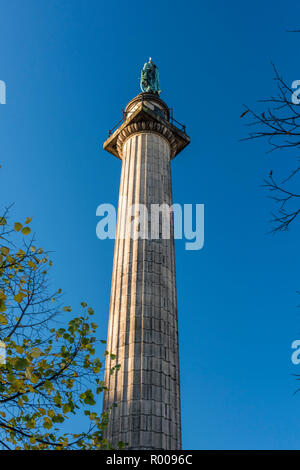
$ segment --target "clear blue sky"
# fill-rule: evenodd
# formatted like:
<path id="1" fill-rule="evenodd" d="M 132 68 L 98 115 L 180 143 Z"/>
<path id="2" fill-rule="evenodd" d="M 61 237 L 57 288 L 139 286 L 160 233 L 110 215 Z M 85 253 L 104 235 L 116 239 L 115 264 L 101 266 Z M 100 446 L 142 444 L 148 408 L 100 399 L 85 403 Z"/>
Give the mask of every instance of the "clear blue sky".
<path id="1" fill-rule="evenodd" d="M 300 6 L 295 2 L 288 8 L 274 1 L 162 1 L 158 2 L 75 0 L 0 0 L 0 79 L 7 83 L 7 105 L 0 105 L 0 206 L 15 202 L 14 218 L 21 220 L 26 216 L 34 216 L 33 227 L 42 246 L 54 251 L 53 285 L 64 288 L 66 304 L 77 306 L 83 299 L 96 309 L 100 338 L 106 338 L 114 241 L 101 241 L 96 238 L 96 207 L 103 202 L 117 203 L 121 162 L 101 149 L 108 131 L 121 117 L 121 110 L 139 91 L 139 71 L 150 54 L 159 68 L 164 100 L 175 109 L 175 118 L 186 123 L 192 144 L 172 163 L 174 203 L 205 203 L 205 245 L 202 251 L 185 251 L 183 241 L 176 241 L 176 252 L 179 314 L 183 436 L 185 449 L 296 449 L 300 447 L 300 396 L 292 397 L 297 384 L 291 374 L 300 372 L 300 367 L 291 364 L 291 341 L 300 338 L 300 314 L 296 291 L 299 287 L 299 222 L 289 234 L 267 235 L 272 204 L 259 185 L 271 168 L 279 172 L 289 155 L 265 155 L 265 143 L 239 143 L 247 131 L 240 117 L 243 102 L 252 105 L 273 92 L 271 61 L 276 63 L 289 82 L 300 78 L 299 59 L 299 36 L 287 33 L 285 29 L 300 29 Z"/>

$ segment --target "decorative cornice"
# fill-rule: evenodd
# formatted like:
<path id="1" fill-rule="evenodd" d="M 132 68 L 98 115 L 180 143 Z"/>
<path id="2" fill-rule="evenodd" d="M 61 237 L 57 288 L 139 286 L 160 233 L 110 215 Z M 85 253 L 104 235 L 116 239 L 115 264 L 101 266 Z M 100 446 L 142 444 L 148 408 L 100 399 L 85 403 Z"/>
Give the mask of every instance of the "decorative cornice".
<path id="1" fill-rule="evenodd" d="M 172 159 L 190 143 L 190 139 L 185 131 L 181 130 L 154 109 L 148 106 L 150 101 L 148 103 L 146 100 L 142 101 L 140 95 L 138 100 L 133 100 L 130 102 L 134 104 L 133 108 L 130 105 L 130 112 L 127 112 L 125 121 L 112 133 L 104 143 L 103 148 L 110 153 L 122 160 L 123 147 L 126 140 L 130 135 L 143 132 L 151 132 L 159 134 L 166 139 L 170 146 L 170 158 Z M 162 103 L 160 99 L 160 107 Z"/>
<path id="2" fill-rule="evenodd" d="M 170 158 L 173 158 L 177 152 L 177 144 L 176 139 L 174 135 L 167 126 L 163 124 L 153 120 L 148 121 L 141 121 L 132 123 L 127 125 L 119 134 L 117 140 L 117 149 L 120 159 L 122 159 L 123 146 L 125 142 L 132 134 L 139 133 L 145 131 L 161 134 L 169 143 L 171 153 Z"/>

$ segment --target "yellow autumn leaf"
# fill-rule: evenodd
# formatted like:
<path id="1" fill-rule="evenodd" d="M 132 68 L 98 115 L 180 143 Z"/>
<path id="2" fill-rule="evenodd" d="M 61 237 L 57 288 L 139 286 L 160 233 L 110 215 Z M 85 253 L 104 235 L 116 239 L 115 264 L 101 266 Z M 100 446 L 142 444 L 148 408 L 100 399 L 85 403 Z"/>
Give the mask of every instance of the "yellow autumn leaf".
<path id="1" fill-rule="evenodd" d="M 8 299 L 7 298 L 6 294 L 2 291 L 0 291 L 0 299 L 4 300 Z"/>
<path id="2" fill-rule="evenodd" d="M 52 425 L 52 421 L 51 419 L 46 417 L 47 418 L 44 418 L 43 424 L 44 428 L 49 429 L 51 429 Z"/>
<path id="3" fill-rule="evenodd" d="M 38 383 L 38 379 L 39 380 L 37 376 L 33 374 L 31 374 L 31 379 L 30 379 L 33 384 L 34 384 Z"/>
<path id="4" fill-rule="evenodd" d="M 0 314 L 0 324 L 5 325 L 9 322 L 8 321 L 6 317 L 4 315 Z"/>
<path id="5" fill-rule="evenodd" d="M 14 224 L 14 230 L 16 231 L 20 231 L 22 229 L 23 225 L 21 223 L 17 222 Z"/>
<path id="6" fill-rule="evenodd" d="M 7 310 L 6 305 L 4 300 L 0 298 L 0 312 L 5 312 Z"/>
<path id="7" fill-rule="evenodd" d="M 14 296 L 14 300 L 18 303 L 20 304 L 25 296 L 25 294 L 21 292 L 20 292 Z"/>
<path id="8" fill-rule="evenodd" d="M 31 370 L 28 368 L 26 368 L 25 373 L 25 375 L 27 379 L 31 380 L 32 375 L 31 374 Z"/>
<path id="9" fill-rule="evenodd" d="M 29 224 L 31 222 L 32 218 L 33 217 L 27 217 L 25 221 L 26 224 Z"/>
<path id="10" fill-rule="evenodd" d="M 37 269 L 37 267 L 35 263 L 31 260 L 29 260 L 27 264 L 29 264 L 27 265 L 35 270 Z"/>
<path id="11" fill-rule="evenodd" d="M 17 256 L 24 256 L 25 254 L 25 252 L 21 249 L 19 249 L 17 253 Z"/>
<path id="12" fill-rule="evenodd" d="M 22 232 L 24 235 L 28 235 L 31 231 L 32 230 L 28 227 L 23 227 Z"/>
<path id="13" fill-rule="evenodd" d="M 23 350 L 23 348 L 19 345 L 17 345 L 16 348 L 15 347 L 17 353 L 22 354 Z"/>
<path id="14" fill-rule="evenodd" d="M 1 253 L 6 256 L 9 254 L 9 248 L 4 246 L 2 247 L 1 248 Z"/>
<path id="15" fill-rule="evenodd" d="M 42 353 L 40 349 L 36 347 L 32 349 L 30 353 L 31 356 L 35 358 L 38 358 L 41 354 Z"/>
<path id="16" fill-rule="evenodd" d="M 71 312 L 71 307 L 69 306 L 65 306 L 65 308 L 64 306 L 62 310 L 66 312 Z"/>

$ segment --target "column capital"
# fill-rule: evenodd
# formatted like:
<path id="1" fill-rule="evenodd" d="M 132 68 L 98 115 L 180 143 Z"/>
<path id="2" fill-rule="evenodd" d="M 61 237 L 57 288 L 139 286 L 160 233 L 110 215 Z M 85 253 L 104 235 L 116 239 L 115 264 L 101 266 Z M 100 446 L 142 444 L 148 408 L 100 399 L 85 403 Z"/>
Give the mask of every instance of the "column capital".
<path id="1" fill-rule="evenodd" d="M 143 132 L 151 132 L 160 134 L 170 143 L 170 155 L 172 160 L 178 153 L 190 143 L 190 139 L 187 134 L 176 126 L 169 122 L 170 116 L 169 108 L 158 96 L 150 93 L 141 93 L 136 97 L 130 101 L 126 107 L 124 115 L 124 121 L 109 137 L 105 142 L 103 148 L 110 153 L 122 159 L 122 151 L 125 141 L 133 134 Z"/>
<path id="2" fill-rule="evenodd" d="M 117 140 L 117 146 L 118 154 L 122 159 L 123 151 L 123 146 L 126 140 L 132 135 L 137 133 L 146 132 L 150 132 L 159 134 L 167 140 L 170 146 L 170 157 L 173 158 L 177 153 L 177 143 L 176 138 L 169 128 L 162 123 L 152 120 L 143 120 L 127 125 L 119 134 Z"/>

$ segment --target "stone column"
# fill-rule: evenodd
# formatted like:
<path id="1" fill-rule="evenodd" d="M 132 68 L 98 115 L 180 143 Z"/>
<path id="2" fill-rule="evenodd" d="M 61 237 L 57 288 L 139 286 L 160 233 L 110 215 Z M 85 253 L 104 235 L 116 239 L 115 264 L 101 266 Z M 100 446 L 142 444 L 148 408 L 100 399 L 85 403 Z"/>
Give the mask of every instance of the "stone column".
<path id="1" fill-rule="evenodd" d="M 162 228 L 160 219 L 158 238 L 151 239 L 151 208 L 153 204 L 172 206 L 170 159 L 178 152 L 175 134 L 168 124 L 149 116 L 136 122 L 131 120 L 133 113 L 129 113 L 129 121 L 117 135 L 115 147 L 122 162 L 118 218 L 114 258 L 109 319 L 107 349 L 116 356 L 116 361 L 106 360 L 105 382 L 108 389 L 104 395 L 103 409 L 106 410 L 115 404 L 110 413 L 109 424 L 104 436 L 116 446 L 119 441 L 127 442 L 130 449 L 160 449 L 173 450 L 181 448 L 180 396 L 176 284 L 173 224 L 172 213 L 170 219 L 170 236 L 166 239 L 162 238 Z M 131 236 L 132 216 L 138 215 L 143 218 L 148 237 L 135 239 Z M 137 209 L 132 212 L 132 204 L 143 204 L 148 210 L 147 215 Z M 119 371 L 111 375 L 110 370 L 115 363 L 122 365 Z M 139 222 L 135 218 L 135 230 Z"/>

